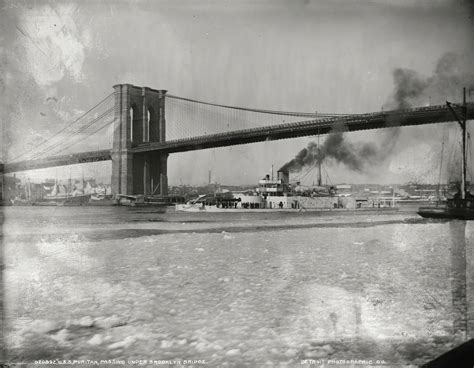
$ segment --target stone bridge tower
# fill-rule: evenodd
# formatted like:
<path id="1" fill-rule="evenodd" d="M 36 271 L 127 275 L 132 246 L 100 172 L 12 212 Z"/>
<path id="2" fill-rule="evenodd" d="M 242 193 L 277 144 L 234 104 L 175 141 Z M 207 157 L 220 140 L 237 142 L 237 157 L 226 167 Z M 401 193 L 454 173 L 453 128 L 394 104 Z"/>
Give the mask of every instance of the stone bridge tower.
<path id="1" fill-rule="evenodd" d="M 112 155 L 112 193 L 117 194 L 135 195 L 139 194 L 154 195 L 168 195 L 167 168 L 167 162 L 168 154 L 153 152 L 134 153 L 133 148 L 141 144 L 151 142 L 164 142 L 166 138 L 165 115 L 165 98 L 166 90 L 156 90 L 146 87 L 137 87 L 130 84 L 120 84 L 114 86 L 115 94 L 115 116 Z"/>

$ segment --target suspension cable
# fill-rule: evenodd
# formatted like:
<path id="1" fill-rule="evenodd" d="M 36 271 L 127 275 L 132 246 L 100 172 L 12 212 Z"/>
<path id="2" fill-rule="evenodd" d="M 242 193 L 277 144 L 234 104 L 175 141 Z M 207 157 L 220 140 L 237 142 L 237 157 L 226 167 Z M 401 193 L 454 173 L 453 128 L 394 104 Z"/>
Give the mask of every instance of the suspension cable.
<path id="1" fill-rule="evenodd" d="M 104 125 L 102 126 L 97 128 L 97 129 L 85 136 L 80 138 L 80 139 L 73 143 L 68 146 L 71 147 L 91 136 L 96 133 L 107 127 L 112 124 L 115 120 L 116 119 L 113 119 L 109 121 Z"/>
<path id="2" fill-rule="evenodd" d="M 269 110 L 248 108 L 239 107 L 235 106 L 225 105 L 200 101 L 182 97 L 176 96 L 167 93 L 166 97 L 174 99 L 186 101 L 195 103 L 200 104 L 211 106 L 226 108 L 237 110 L 261 113 L 278 115 L 291 116 L 317 117 L 322 116 L 330 117 L 331 116 L 345 116 L 349 114 L 343 114 L 321 113 L 313 113 L 293 112 L 289 112 L 273 110 Z"/>
<path id="3" fill-rule="evenodd" d="M 80 133 L 94 124 L 101 119 L 108 115 L 115 110 L 114 109 L 113 107 L 107 110 L 96 118 L 89 122 L 89 124 L 84 127 L 82 127 L 75 131 L 70 133 L 68 136 L 63 137 L 61 141 L 57 142 L 50 146 L 46 147 L 41 151 L 37 153 L 32 157 L 37 158 L 39 158 L 50 152 L 58 147 L 67 140 L 71 138 Z"/>
<path id="4" fill-rule="evenodd" d="M 31 149 L 20 154 L 10 161 L 18 160 L 16 159 L 18 159 L 33 151 L 39 149 L 37 148 L 45 144 L 63 132 L 67 129 L 71 127 L 95 109 L 106 102 L 114 93 L 112 92 L 103 99 L 93 107 L 91 108 L 79 117 L 62 129 L 58 131 L 50 137 L 44 141 L 42 142 L 37 146 Z"/>

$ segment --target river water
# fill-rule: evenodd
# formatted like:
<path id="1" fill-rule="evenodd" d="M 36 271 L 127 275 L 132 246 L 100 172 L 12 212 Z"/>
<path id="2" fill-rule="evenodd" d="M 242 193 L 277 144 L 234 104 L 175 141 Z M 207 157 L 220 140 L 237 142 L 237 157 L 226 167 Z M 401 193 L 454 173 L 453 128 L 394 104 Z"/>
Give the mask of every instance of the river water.
<path id="1" fill-rule="evenodd" d="M 81 360 L 106 364 L 185 365 L 217 367 L 302 366 L 352 366 L 377 365 L 391 366 L 423 364 L 472 337 L 472 292 L 474 224 L 460 221 L 431 221 L 419 218 L 412 210 L 382 213 L 318 213 L 314 212 L 232 213 L 156 213 L 151 209 L 119 207 L 7 207 L 3 209 L 5 341 L 9 362 L 48 363 L 54 360 Z"/>

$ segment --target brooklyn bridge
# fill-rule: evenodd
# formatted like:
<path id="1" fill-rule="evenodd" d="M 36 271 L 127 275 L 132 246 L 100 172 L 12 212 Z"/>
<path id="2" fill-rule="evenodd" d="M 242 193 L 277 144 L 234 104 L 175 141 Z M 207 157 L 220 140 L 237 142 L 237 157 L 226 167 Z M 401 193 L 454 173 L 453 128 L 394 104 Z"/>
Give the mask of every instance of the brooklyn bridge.
<path id="1" fill-rule="evenodd" d="M 153 194 L 166 195 L 168 190 L 167 163 L 169 154 L 188 151 L 315 135 L 328 134 L 334 131 L 353 131 L 449 122 L 457 121 L 452 112 L 444 105 L 356 114 L 307 113 L 256 109 L 215 104 L 185 98 L 168 94 L 166 90 L 159 90 L 127 84 L 114 85 L 114 91 L 92 108 L 68 125 L 34 147 L 11 159 L 0 167 L 7 173 L 59 166 L 112 160 L 112 190 L 114 194 Z M 104 135 L 106 131 L 112 131 L 111 146 L 82 152 L 81 148 L 88 147 L 87 142 L 93 137 Z M 453 105 L 458 116 L 465 114 L 466 120 L 474 117 L 474 103 L 468 103 L 464 112 L 460 105 Z M 101 137 L 105 147 L 107 139 Z"/>

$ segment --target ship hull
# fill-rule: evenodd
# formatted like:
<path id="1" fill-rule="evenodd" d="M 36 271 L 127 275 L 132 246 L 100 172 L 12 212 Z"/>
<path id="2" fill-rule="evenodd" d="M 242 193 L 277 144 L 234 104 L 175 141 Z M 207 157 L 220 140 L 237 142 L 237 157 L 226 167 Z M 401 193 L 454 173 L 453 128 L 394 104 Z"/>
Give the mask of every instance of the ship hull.
<path id="1" fill-rule="evenodd" d="M 417 213 L 421 216 L 425 218 L 448 219 L 473 220 L 474 220 L 474 209 L 462 208 L 433 208 L 427 207 L 425 208 L 421 207 Z"/>
<path id="2" fill-rule="evenodd" d="M 68 197 L 58 197 L 60 196 L 54 197 L 46 198 L 40 201 L 35 202 L 31 203 L 36 206 L 79 206 L 88 204 L 90 200 L 90 195 L 78 195 L 80 196 Z"/>
<path id="3" fill-rule="evenodd" d="M 206 213 L 210 212 L 231 213 L 268 213 L 275 212 L 279 213 L 290 212 L 311 212 L 334 213 L 387 213 L 398 212 L 399 208 L 395 207 L 371 208 L 373 207 L 353 208 L 280 208 L 252 208 L 254 209 L 246 208 L 221 208 L 214 206 L 207 206 L 188 204 L 177 204 L 175 207 L 175 211 L 180 212 L 191 212 Z"/>

